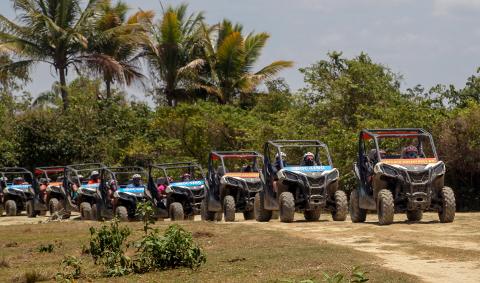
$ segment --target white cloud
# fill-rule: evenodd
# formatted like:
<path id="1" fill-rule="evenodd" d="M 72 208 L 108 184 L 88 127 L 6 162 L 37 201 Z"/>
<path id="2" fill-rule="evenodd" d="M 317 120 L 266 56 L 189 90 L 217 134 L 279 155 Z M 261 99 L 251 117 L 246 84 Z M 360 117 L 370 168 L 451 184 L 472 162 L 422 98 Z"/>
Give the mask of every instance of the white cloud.
<path id="1" fill-rule="evenodd" d="M 480 0 L 433 0 L 433 14 L 438 16 L 447 15 L 451 13 L 452 11 L 457 10 L 463 10 L 480 9 Z"/>

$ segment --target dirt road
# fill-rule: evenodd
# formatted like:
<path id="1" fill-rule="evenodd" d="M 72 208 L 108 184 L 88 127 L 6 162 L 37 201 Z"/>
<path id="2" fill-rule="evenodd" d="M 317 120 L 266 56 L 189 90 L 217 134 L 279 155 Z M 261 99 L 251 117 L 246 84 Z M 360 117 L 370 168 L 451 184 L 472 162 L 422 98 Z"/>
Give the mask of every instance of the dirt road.
<path id="1" fill-rule="evenodd" d="M 289 224 L 272 221 L 268 223 L 246 222 L 242 221 L 234 223 L 241 225 L 256 225 L 264 229 L 280 230 L 293 236 L 312 239 L 352 247 L 358 250 L 374 254 L 384 260 L 385 266 L 403 272 L 415 275 L 426 282 L 480 282 L 480 213 L 458 213 L 454 223 L 448 224 L 439 224 L 437 214 L 426 213 L 421 223 L 412 223 L 406 222 L 406 216 L 399 214 L 395 216 L 395 224 L 388 226 L 377 226 L 377 215 L 369 215 L 367 223 L 359 224 L 353 224 L 348 218 L 346 222 L 332 222 L 330 215 L 322 215 L 323 222 L 310 223 L 302 221 L 304 215 L 297 215 L 297 221 Z"/>

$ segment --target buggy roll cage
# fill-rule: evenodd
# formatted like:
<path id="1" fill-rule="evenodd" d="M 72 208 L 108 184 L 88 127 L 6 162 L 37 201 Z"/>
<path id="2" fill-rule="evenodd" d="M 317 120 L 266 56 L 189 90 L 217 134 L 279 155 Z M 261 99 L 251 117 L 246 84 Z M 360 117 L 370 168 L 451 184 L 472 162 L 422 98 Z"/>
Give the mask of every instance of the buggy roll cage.
<path id="1" fill-rule="evenodd" d="M 208 174 L 209 179 L 210 177 L 210 171 L 214 169 L 213 167 L 212 169 L 213 164 L 212 161 L 215 160 L 220 160 L 222 168 L 226 168 L 225 164 L 224 159 L 241 159 L 252 158 L 254 162 L 254 165 L 257 165 L 257 158 L 259 158 L 263 159 L 263 155 L 255 151 L 212 151 L 209 156 L 208 169 L 209 167 Z"/>
<path id="2" fill-rule="evenodd" d="M 393 129 L 389 128 L 387 129 L 365 129 L 360 132 L 359 139 L 359 158 L 364 155 L 365 150 L 364 141 L 367 140 L 373 139 L 375 143 L 375 148 L 377 152 L 377 156 L 378 160 L 381 160 L 380 153 L 380 149 L 378 145 L 378 138 L 396 138 L 394 137 L 404 138 L 425 137 L 429 139 L 432 149 L 434 155 L 437 160 L 438 158 L 437 152 L 436 150 L 432 135 L 424 129 L 420 128 L 403 128 Z"/>
<path id="3" fill-rule="evenodd" d="M 3 189 L 7 187 L 7 181 L 3 180 L 6 176 L 4 175 L 21 174 L 25 176 L 28 176 L 29 180 L 24 180 L 26 181 L 32 186 L 34 186 L 35 179 L 34 178 L 32 172 L 22 167 L 3 167 L 5 168 L 0 168 L 0 177 L 1 175 L 0 183 L 0 187 Z"/>
<path id="4" fill-rule="evenodd" d="M 70 188 L 69 184 L 73 184 L 78 181 L 77 185 L 82 185 L 82 184 L 81 180 L 77 177 L 79 176 L 79 171 L 90 170 L 102 170 L 107 167 L 102 163 L 86 163 L 82 164 L 78 164 L 68 165 L 64 167 L 64 176 L 63 183 L 65 190 L 71 191 L 70 190 Z M 78 180 L 71 180 L 70 172 L 74 174 L 77 178 L 76 179 Z"/>
<path id="5" fill-rule="evenodd" d="M 431 134 L 425 130 L 421 128 L 387 128 L 385 129 L 364 129 L 360 132 L 359 136 L 358 155 L 357 163 L 360 168 L 360 176 L 362 183 L 366 184 L 365 167 L 364 169 L 365 149 L 365 140 L 374 140 L 375 148 L 377 156 L 377 160 L 381 160 L 380 151 L 378 140 L 380 138 L 414 138 L 425 137 L 429 139 L 431 145 L 432 151 L 436 159 L 438 159 L 436 148 Z M 419 144 L 420 146 L 420 139 Z"/>
<path id="6" fill-rule="evenodd" d="M 321 142 L 318 140 L 274 140 L 268 141 L 265 145 L 264 149 L 265 155 L 265 160 L 264 162 L 267 167 L 271 166 L 270 160 L 268 155 L 270 147 L 274 147 L 276 150 L 278 155 L 281 156 L 282 148 L 291 147 L 295 147 L 299 148 L 306 147 L 315 147 L 315 159 L 318 160 L 319 154 L 319 148 L 323 148 L 325 150 L 329 164 L 329 165 L 333 167 L 333 163 L 328 147 L 325 143 Z M 282 169 L 284 166 L 283 162 L 281 162 Z"/>
<path id="7" fill-rule="evenodd" d="M 65 167 L 63 166 L 53 166 L 49 167 L 36 167 L 34 171 L 35 176 L 38 176 L 45 175 L 46 178 L 49 179 L 48 174 L 51 173 L 64 173 L 65 169 Z"/>
<path id="8" fill-rule="evenodd" d="M 201 175 L 202 179 L 205 179 L 205 175 L 203 171 L 203 169 L 199 163 L 192 161 L 188 162 L 165 163 L 150 165 L 148 171 L 148 175 L 152 182 L 154 183 L 153 178 L 151 173 L 153 168 L 154 169 L 162 170 L 162 171 L 165 177 L 167 177 L 167 183 L 169 186 L 170 182 L 168 178 L 167 170 L 172 169 L 189 169 L 189 173 L 190 175 L 194 175 L 193 173 L 195 172 L 195 168 L 197 168 Z"/>

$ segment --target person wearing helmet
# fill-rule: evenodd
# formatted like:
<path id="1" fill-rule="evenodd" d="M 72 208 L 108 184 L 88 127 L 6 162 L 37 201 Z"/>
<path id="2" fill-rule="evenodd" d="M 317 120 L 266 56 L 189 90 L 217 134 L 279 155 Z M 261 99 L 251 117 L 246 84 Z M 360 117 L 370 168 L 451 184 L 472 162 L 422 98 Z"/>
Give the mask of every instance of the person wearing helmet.
<path id="1" fill-rule="evenodd" d="M 27 181 L 26 183 L 23 177 L 16 177 L 15 179 L 14 177 L 13 184 L 16 185 L 21 185 L 28 184 Z"/>
<path id="2" fill-rule="evenodd" d="M 309 152 L 308 152 L 304 154 L 301 166 L 316 166 L 317 164 L 315 160 L 315 155 L 313 153 Z"/>
<path id="3" fill-rule="evenodd" d="M 100 175 L 98 171 L 95 170 L 91 172 L 90 177 L 88 183 L 89 184 L 99 184 L 100 182 Z M 79 177 L 80 179 L 80 176 Z"/>
<path id="4" fill-rule="evenodd" d="M 190 181 L 191 179 L 191 175 L 188 173 L 186 173 L 181 176 L 181 180 L 184 182 Z"/>
<path id="5" fill-rule="evenodd" d="M 142 182 L 141 175 L 139 174 L 134 174 L 132 177 L 132 183 L 128 186 L 133 187 L 138 187 L 142 186 Z"/>
<path id="6" fill-rule="evenodd" d="M 418 158 L 418 150 L 416 146 L 410 145 L 405 148 L 404 149 L 402 154 L 403 158 L 408 159 L 413 159 Z"/>

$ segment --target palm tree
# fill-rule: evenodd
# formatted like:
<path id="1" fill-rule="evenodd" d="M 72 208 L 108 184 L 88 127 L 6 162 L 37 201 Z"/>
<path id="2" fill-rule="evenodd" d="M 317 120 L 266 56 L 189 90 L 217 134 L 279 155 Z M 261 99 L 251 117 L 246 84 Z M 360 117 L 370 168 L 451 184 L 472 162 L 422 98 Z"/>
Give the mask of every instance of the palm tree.
<path id="1" fill-rule="evenodd" d="M 256 72 L 252 72 L 253 67 L 260 57 L 261 52 L 269 38 L 269 34 L 265 33 L 242 35 L 243 28 L 240 24 L 233 25 L 229 20 L 224 20 L 221 24 L 211 27 L 203 25 L 201 29 L 201 35 L 203 39 L 203 48 L 206 72 L 198 74 L 196 86 L 211 95 L 215 96 L 221 104 L 229 103 L 235 97 L 240 94 L 249 94 L 260 84 L 265 80 L 273 77 L 280 71 L 293 65 L 293 61 L 275 61 Z"/>
<path id="2" fill-rule="evenodd" d="M 110 0 L 104 0 L 99 6 L 99 16 L 94 24 L 94 28 L 89 41 L 89 53 L 99 58 L 107 58 L 112 60 L 86 62 L 88 66 L 93 72 L 101 74 L 105 83 L 107 99 L 111 97 L 111 87 L 112 83 L 116 82 L 128 85 L 144 77 L 140 70 L 139 59 L 137 55 L 140 47 L 139 43 L 144 36 L 143 28 L 141 23 L 152 21 L 154 14 L 152 11 L 139 11 L 127 19 L 126 15 L 129 8 L 124 2 L 120 1 L 113 5 Z"/>
<path id="3" fill-rule="evenodd" d="M 143 55 L 146 59 L 152 73 L 157 76 L 162 85 L 161 89 L 166 98 L 167 102 L 169 106 L 175 106 L 177 101 L 184 92 L 180 89 L 188 76 L 189 71 L 199 66 L 200 60 L 196 59 L 195 52 L 199 46 L 195 40 L 195 33 L 202 23 L 204 18 L 203 13 L 194 13 L 187 16 L 187 5 L 184 4 L 177 7 L 169 7 L 163 12 L 162 19 L 156 24 L 150 23 L 148 26 L 150 36 L 144 40 L 144 50 Z"/>
<path id="4" fill-rule="evenodd" d="M 6 67 L 22 67 L 31 66 L 36 63 L 42 62 L 52 65 L 58 75 L 61 87 L 61 94 L 63 102 L 63 108 L 68 109 L 69 101 L 66 85 L 66 78 L 69 69 L 73 67 L 78 70 L 80 65 L 85 62 L 105 62 L 112 63 L 110 57 L 89 56 L 81 52 L 87 49 L 87 31 L 91 29 L 92 19 L 96 16 L 95 12 L 99 0 L 89 0 L 85 8 L 80 8 L 81 0 L 12 0 L 20 23 L 15 23 L 0 14 L 0 49 L 9 50 L 21 59 Z"/>

